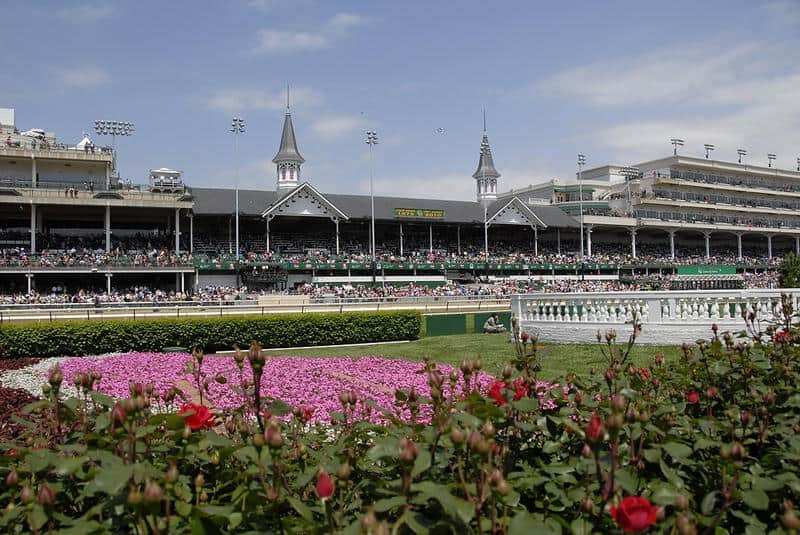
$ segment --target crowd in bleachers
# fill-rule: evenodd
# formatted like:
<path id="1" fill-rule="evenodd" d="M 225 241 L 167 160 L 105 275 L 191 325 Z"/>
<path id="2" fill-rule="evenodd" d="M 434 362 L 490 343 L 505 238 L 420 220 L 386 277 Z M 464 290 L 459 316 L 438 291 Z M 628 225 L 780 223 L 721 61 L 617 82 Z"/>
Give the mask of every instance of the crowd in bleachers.
<path id="1" fill-rule="evenodd" d="M 72 292 L 62 286 L 54 286 L 47 292 L 32 292 L 31 294 L 15 293 L 0 295 L 0 304 L 92 304 L 100 306 L 108 304 L 137 303 L 157 304 L 162 303 L 187 302 L 202 304 L 210 304 L 239 301 L 251 298 L 250 292 L 245 288 L 237 288 L 225 286 L 199 288 L 196 293 L 171 290 L 166 290 L 144 286 L 135 286 L 120 289 L 112 288 L 111 293 L 82 289 Z"/>

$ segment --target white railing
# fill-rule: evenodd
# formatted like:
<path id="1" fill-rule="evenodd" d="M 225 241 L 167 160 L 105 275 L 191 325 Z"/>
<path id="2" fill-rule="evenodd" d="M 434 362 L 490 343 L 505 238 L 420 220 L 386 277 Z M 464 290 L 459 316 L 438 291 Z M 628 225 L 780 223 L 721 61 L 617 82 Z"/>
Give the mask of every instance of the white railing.
<path id="1" fill-rule="evenodd" d="M 615 329 L 621 332 L 627 329 L 626 324 L 631 324 L 634 318 L 643 325 L 644 343 L 663 343 L 691 341 L 699 337 L 709 337 L 711 325 L 717 323 L 723 330 L 741 330 L 745 328 L 744 316 L 752 315 L 755 320 L 766 323 L 778 321 L 782 318 L 781 293 L 789 294 L 794 312 L 798 311 L 800 288 L 777 290 L 728 290 L 694 291 L 626 292 L 512 295 L 512 310 L 519 319 L 522 329 L 552 341 L 591 341 L 599 330 Z"/>

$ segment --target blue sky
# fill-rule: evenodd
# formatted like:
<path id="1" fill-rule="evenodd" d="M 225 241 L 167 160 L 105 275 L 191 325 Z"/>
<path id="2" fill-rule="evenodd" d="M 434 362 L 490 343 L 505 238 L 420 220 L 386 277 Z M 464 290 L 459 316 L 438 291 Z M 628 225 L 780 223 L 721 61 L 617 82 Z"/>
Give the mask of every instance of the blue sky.
<path id="1" fill-rule="evenodd" d="M 274 189 L 275 173 L 271 159 L 277 149 L 284 110 L 285 84 L 292 84 L 294 124 L 305 163 L 304 176 L 325 192 L 367 192 L 369 168 L 363 130 L 377 129 L 381 142 L 375 153 L 375 189 L 380 194 L 472 199 L 481 133 L 481 108 L 486 107 L 490 139 L 503 190 L 545 180 L 574 176 L 576 152 L 586 153 L 589 167 L 609 163 L 629 164 L 669 154 L 669 137 L 684 137 L 686 154 L 702 155 L 702 143 L 716 143 L 720 159 L 735 159 L 737 147 L 749 149 L 752 163 L 766 163 L 766 152 L 777 152 L 779 166 L 793 169 L 800 154 L 800 0 L 750 1 L 725 0 L 512 2 L 479 2 L 282 0 L 66 2 L 4 2 L 3 9 L 5 51 L 0 57 L 0 107 L 16 107 L 18 127 L 53 130 L 63 142 L 77 142 L 95 119 L 129 120 L 138 126 L 134 136 L 119 141 L 121 174 L 143 184 L 151 167 L 181 168 L 190 186 L 234 186 L 234 156 L 230 117 L 239 113 L 248 123 L 239 145 L 240 187 Z"/>

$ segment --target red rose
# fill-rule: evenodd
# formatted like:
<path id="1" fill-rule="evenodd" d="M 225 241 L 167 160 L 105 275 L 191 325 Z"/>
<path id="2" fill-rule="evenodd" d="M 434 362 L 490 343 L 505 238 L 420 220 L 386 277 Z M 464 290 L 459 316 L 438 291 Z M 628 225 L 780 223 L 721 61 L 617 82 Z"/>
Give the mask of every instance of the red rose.
<path id="1" fill-rule="evenodd" d="M 503 391 L 505 387 L 505 383 L 502 381 L 496 381 L 491 384 L 488 391 L 488 395 L 496 401 L 497 405 L 503 405 L 507 403 L 507 401 L 504 396 Z"/>
<path id="2" fill-rule="evenodd" d="M 774 339 L 776 343 L 785 343 L 789 341 L 790 339 L 790 333 L 787 331 L 782 331 L 775 333 L 774 338 Z"/>
<path id="3" fill-rule="evenodd" d="M 649 379 L 650 371 L 646 368 L 639 368 L 638 373 L 644 381 Z"/>
<path id="4" fill-rule="evenodd" d="M 648 499 L 640 496 L 628 496 L 623 499 L 617 507 L 611 505 L 610 512 L 611 516 L 622 529 L 626 533 L 640 533 L 656 522 L 658 508 L 650 503 Z"/>
<path id="5" fill-rule="evenodd" d="M 700 400 L 700 396 L 698 392 L 693 390 L 687 393 L 686 397 L 689 404 L 697 404 Z"/>
<path id="6" fill-rule="evenodd" d="M 334 489 L 334 483 L 331 477 L 327 473 L 324 469 L 320 469 L 316 485 L 316 491 L 319 497 L 324 500 L 328 498 L 333 495 Z"/>
<path id="7" fill-rule="evenodd" d="M 196 430 L 212 428 L 215 425 L 213 416 L 207 406 L 190 403 L 181 407 L 179 414 L 191 413 L 185 419 L 186 424 L 192 429 Z"/>
<path id="8" fill-rule="evenodd" d="M 603 420 L 598 416 L 595 413 L 591 418 L 585 432 L 587 442 L 592 443 L 597 443 L 605 436 L 605 430 Z"/>

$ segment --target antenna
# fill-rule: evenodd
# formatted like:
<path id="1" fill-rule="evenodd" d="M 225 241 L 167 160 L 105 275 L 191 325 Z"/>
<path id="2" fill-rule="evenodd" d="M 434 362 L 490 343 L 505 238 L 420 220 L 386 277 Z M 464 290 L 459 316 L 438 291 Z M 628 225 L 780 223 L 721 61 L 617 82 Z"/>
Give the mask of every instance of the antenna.
<path id="1" fill-rule="evenodd" d="M 486 119 L 485 106 L 483 109 L 483 128 L 484 134 L 487 130 L 486 123 Z"/>
<path id="2" fill-rule="evenodd" d="M 286 106 L 287 110 L 287 112 L 290 108 L 290 86 L 287 82 Z"/>

